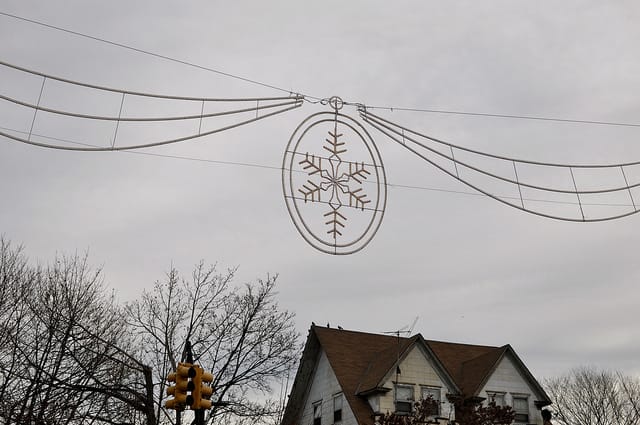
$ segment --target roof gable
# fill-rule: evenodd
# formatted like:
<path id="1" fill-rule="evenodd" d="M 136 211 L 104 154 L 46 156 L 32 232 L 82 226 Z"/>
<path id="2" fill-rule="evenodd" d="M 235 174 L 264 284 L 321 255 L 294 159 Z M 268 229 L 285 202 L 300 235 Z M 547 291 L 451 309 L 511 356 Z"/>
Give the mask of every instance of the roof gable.
<path id="1" fill-rule="evenodd" d="M 356 390 L 356 394 L 360 394 L 370 392 L 381 388 L 381 384 L 385 381 L 385 377 L 391 372 L 398 363 L 406 354 L 410 347 L 414 346 L 417 338 L 403 338 L 391 337 L 395 340 L 395 344 L 392 344 L 387 348 L 377 352 L 370 361 L 365 372 L 362 377 Z"/>
<path id="2" fill-rule="evenodd" d="M 476 395 L 478 385 L 486 379 L 500 355 L 501 348 L 496 347 L 435 341 L 428 340 L 426 343 L 433 351 L 453 380 L 458 386 L 462 394 L 469 396 Z"/>

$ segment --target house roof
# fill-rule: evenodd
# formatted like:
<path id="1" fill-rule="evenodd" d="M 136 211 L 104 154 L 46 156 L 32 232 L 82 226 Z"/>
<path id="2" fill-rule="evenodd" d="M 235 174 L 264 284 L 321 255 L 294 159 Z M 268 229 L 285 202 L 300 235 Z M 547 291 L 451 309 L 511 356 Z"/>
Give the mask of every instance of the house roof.
<path id="1" fill-rule="evenodd" d="M 376 388 L 382 378 L 397 361 L 399 353 L 403 353 L 412 342 L 412 339 L 386 335 L 381 335 L 313 326 L 311 330 L 316 336 L 325 352 L 346 398 L 359 424 L 373 424 L 372 410 L 365 398 L 358 396 L 359 393 Z"/>
<path id="2" fill-rule="evenodd" d="M 548 398 L 540 386 L 509 345 L 497 347 L 455 343 L 426 340 L 419 334 L 407 338 L 394 335 L 385 335 L 322 327 L 311 325 L 305 348 L 281 425 L 296 425 L 304 404 L 304 399 L 320 354 L 324 351 L 347 401 L 359 424 L 364 425 L 374 425 L 373 412 L 364 395 L 372 392 L 392 390 L 382 386 L 387 378 L 411 349 L 417 346 L 426 351 L 432 359 L 436 370 L 450 386 L 450 390 L 470 397 L 477 396 L 488 379 L 504 356 L 510 353 L 526 379 L 537 389 L 547 402 Z"/>
<path id="3" fill-rule="evenodd" d="M 461 393 L 470 396 L 476 396 L 479 392 L 483 383 L 493 370 L 504 353 L 505 347 L 497 347 L 465 344 L 435 341 L 426 341 L 429 346 L 444 366 L 451 377 L 457 385 Z"/>

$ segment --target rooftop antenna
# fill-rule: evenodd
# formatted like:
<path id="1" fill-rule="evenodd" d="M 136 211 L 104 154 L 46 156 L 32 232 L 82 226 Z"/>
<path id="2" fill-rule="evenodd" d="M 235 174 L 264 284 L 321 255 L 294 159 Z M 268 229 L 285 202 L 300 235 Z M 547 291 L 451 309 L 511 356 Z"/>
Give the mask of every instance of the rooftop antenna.
<path id="1" fill-rule="evenodd" d="M 401 334 L 405 334 L 408 336 L 410 336 L 420 316 L 416 316 L 411 324 L 412 325 L 406 325 L 403 327 L 397 330 L 393 331 L 381 332 L 384 334 L 390 334 L 395 335 L 399 338 Z"/>
<path id="2" fill-rule="evenodd" d="M 397 339 L 397 348 L 396 371 L 396 377 L 395 382 L 398 383 L 398 375 L 402 373 L 399 367 L 400 343 L 400 334 L 406 334 L 410 336 L 420 316 L 416 316 L 413 321 L 411 325 L 406 325 L 398 330 L 392 331 L 382 332 L 385 334 L 392 334 L 396 335 Z"/>

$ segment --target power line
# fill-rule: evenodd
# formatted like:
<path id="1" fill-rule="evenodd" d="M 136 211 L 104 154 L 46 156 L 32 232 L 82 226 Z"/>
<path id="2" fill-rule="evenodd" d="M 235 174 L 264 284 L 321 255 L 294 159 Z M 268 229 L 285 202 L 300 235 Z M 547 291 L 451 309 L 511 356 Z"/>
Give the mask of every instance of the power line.
<path id="1" fill-rule="evenodd" d="M 434 108 L 422 108 L 369 105 L 359 102 L 343 102 L 347 105 L 392 111 L 418 112 L 425 113 L 470 116 L 498 118 L 541 121 L 579 124 L 626 127 L 640 127 L 640 123 L 618 122 L 599 120 L 588 120 L 553 117 L 512 114 L 489 113 L 485 112 L 449 110 Z M 121 48 L 199 69 L 211 72 L 231 78 L 287 93 L 292 94 L 293 92 L 278 86 L 201 65 L 188 61 L 175 58 L 99 37 L 57 26 L 40 21 L 0 11 L 1 15 L 47 28 Z M 309 103 L 317 103 L 327 99 L 300 93 Z"/>
<path id="2" fill-rule="evenodd" d="M 608 121 L 586 120 L 562 118 L 508 114 L 486 113 L 482 112 L 462 111 L 434 109 L 413 108 L 405 107 L 377 106 L 373 106 L 365 105 L 366 109 L 379 109 L 391 111 L 397 111 L 416 112 L 440 114 L 486 117 L 514 119 L 557 122 L 596 125 L 611 126 L 634 127 L 640 127 L 640 123 L 612 122 Z"/>
<path id="3" fill-rule="evenodd" d="M 8 17 L 62 32 L 121 48 L 177 63 L 202 70 L 212 72 L 217 74 L 249 83 L 291 94 L 291 91 L 274 85 L 216 69 L 208 67 L 184 60 L 178 59 L 132 46 L 103 38 L 76 31 L 20 16 L 0 11 L 0 15 Z M 308 95 L 303 96 L 320 101 L 320 98 Z"/>
<path id="4" fill-rule="evenodd" d="M 263 164 L 233 161 L 227 161 L 178 155 L 162 154 L 150 152 L 136 151 L 117 151 L 124 153 L 180 160 L 214 164 L 247 167 L 280 171 L 282 170 L 281 166 L 274 166 Z M 483 193 L 467 191 L 447 189 L 427 186 L 392 183 L 387 182 L 387 186 L 393 188 L 436 192 L 478 197 L 489 197 Z M 89 147 L 95 147 L 95 145 L 74 141 L 69 139 L 54 137 L 36 133 L 32 133 L 32 136 L 77 145 Z M 523 198 L 525 201 L 534 202 L 578 206 L 577 202 L 551 200 L 549 199 Z M 582 205 L 594 206 L 617 207 L 628 207 L 632 204 L 616 203 L 605 203 L 583 202 Z M 0 130 L 10 131 L 23 134 L 28 134 L 28 132 L 8 127 L 0 126 Z M 508 199 L 519 200 L 519 197 L 500 195 L 499 198 Z"/>

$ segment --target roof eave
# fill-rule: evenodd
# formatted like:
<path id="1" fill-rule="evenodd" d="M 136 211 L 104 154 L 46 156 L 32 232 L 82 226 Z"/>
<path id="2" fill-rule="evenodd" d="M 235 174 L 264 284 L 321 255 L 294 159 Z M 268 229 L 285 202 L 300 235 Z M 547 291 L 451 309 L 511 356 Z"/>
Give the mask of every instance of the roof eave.
<path id="1" fill-rule="evenodd" d="M 383 393 L 386 393 L 392 390 L 391 388 L 382 386 L 379 386 L 372 388 L 361 391 L 356 393 L 357 396 L 367 397 L 371 395 Z"/>
<path id="2" fill-rule="evenodd" d="M 283 416 L 281 421 L 281 425 L 292 425 L 297 423 L 304 403 L 308 387 L 313 379 L 305 379 L 305 374 L 309 378 L 314 375 L 321 348 L 318 338 L 314 331 L 313 325 L 310 329 L 300 362 Z"/>

